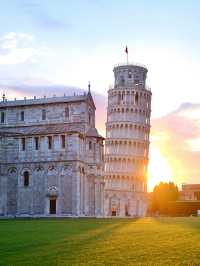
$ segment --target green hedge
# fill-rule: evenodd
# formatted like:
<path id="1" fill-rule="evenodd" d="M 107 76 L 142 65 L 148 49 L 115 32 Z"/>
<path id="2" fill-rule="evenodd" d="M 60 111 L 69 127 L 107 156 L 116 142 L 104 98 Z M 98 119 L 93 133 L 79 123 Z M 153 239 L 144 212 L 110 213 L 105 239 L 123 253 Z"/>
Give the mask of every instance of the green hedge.
<path id="1" fill-rule="evenodd" d="M 169 201 L 168 204 L 168 214 L 171 216 L 184 216 L 197 215 L 197 210 L 200 210 L 200 201 Z"/>

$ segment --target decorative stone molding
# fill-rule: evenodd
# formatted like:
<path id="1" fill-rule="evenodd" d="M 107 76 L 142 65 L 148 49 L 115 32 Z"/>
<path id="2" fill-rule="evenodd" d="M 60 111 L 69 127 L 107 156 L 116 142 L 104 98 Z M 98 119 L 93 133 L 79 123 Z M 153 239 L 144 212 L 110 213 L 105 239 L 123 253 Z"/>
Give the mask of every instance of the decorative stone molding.
<path id="1" fill-rule="evenodd" d="M 58 192 L 58 188 L 55 186 L 50 186 L 52 187 L 48 187 L 47 192 L 46 196 L 47 195 L 49 197 L 58 197 L 59 193 Z"/>

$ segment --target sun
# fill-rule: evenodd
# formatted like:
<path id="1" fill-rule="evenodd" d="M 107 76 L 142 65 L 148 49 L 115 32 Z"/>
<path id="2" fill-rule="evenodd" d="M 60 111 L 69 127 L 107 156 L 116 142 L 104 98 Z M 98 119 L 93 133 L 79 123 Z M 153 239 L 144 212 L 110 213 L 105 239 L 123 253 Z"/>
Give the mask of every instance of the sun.
<path id="1" fill-rule="evenodd" d="M 172 181 L 172 172 L 169 165 L 167 161 L 164 157 L 160 152 L 159 149 L 151 145 L 149 157 L 150 158 L 149 162 L 148 171 L 148 191 L 152 191 L 155 185 L 156 185 L 160 182 L 168 182 Z"/>

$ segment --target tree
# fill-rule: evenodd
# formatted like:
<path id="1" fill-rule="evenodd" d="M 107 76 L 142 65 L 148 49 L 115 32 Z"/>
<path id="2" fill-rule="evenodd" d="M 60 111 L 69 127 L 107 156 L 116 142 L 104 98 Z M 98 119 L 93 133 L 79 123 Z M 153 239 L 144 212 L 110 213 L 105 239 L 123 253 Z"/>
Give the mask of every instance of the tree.
<path id="1" fill-rule="evenodd" d="M 155 186 L 153 191 L 150 196 L 150 207 L 149 209 L 151 213 L 159 212 L 161 214 L 168 214 L 168 202 L 171 201 L 176 201 L 178 198 L 178 189 L 176 185 L 172 182 L 166 183 L 161 182 L 160 184 Z"/>

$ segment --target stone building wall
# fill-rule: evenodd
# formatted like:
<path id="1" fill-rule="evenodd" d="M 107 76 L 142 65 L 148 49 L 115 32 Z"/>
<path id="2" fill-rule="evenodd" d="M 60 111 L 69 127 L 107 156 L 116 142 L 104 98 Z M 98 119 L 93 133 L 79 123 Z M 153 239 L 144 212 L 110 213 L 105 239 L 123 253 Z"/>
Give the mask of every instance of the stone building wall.
<path id="1" fill-rule="evenodd" d="M 51 102 L 49 99 L 34 99 L 6 102 L 2 103 L 2 107 L 3 105 L 5 113 L 6 111 L 4 127 L 9 126 L 17 126 L 40 125 L 46 125 L 50 123 L 52 124 L 65 123 L 70 123 L 79 122 L 89 123 L 89 112 L 92 118 L 90 125 L 94 126 L 95 115 L 93 107 L 83 100 L 85 98 L 83 97 L 74 96 L 72 99 L 68 97 L 58 98 L 53 98 Z M 46 112 L 46 119 L 42 120 L 42 113 L 44 109 Z M 21 113 L 24 112 L 24 120 L 22 120 Z M 3 111 L 0 105 L 0 109 Z M 60 99 L 60 101 L 57 100 Z"/>
<path id="2" fill-rule="evenodd" d="M 4 101 L 0 103 L 0 115 L 4 112 L 4 122 L 0 121 L 0 215 L 21 216 L 47 216 L 51 214 L 59 216 L 67 215 L 78 216 L 99 216 L 103 214 L 103 139 L 98 133 L 95 127 L 95 107 L 91 94 L 90 93 L 81 96 L 53 98 L 35 99 L 30 100 L 26 99 L 18 101 Z"/>

